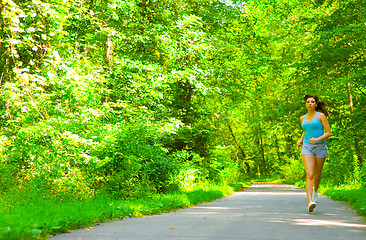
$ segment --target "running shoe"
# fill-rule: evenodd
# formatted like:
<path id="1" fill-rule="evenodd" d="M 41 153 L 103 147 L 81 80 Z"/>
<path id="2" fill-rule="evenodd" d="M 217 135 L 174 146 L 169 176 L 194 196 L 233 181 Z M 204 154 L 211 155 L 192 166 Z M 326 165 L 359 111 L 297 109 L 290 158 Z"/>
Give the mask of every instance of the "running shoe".
<path id="1" fill-rule="evenodd" d="M 308 210 L 309 212 L 313 212 L 314 208 L 316 207 L 316 203 L 312 201 L 308 204 Z"/>

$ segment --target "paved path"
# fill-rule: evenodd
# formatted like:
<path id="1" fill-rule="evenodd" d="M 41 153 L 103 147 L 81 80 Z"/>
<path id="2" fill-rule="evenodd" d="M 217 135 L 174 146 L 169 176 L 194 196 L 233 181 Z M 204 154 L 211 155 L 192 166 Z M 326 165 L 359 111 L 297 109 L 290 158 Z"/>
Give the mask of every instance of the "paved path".
<path id="1" fill-rule="evenodd" d="M 245 191 L 235 193 L 229 197 L 217 200 L 206 204 L 202 204 L 192 208 L 183 209 L 179 211 L 155 216 L 125 219 L 118 221 L 101 224 L 88 230 L 82 229 L 74 231 L 68 234 L 62 234 L 49 239 L 55 240 L 59 239 L 66 240 L 70 239 L 75 240 L 141 240 L 146 239 L 153 240 L 188 239 L 213 239 L 278 240 L 341 240 L 366 240 L 366 224 L 347 204 L 335 202 L 324 196 L 320 195 L 318 204 L 313 213 L 307 213 L 306 195 L 303 189 L 294 186 L 281 184 L 266 184 L 256 183 Z"/>

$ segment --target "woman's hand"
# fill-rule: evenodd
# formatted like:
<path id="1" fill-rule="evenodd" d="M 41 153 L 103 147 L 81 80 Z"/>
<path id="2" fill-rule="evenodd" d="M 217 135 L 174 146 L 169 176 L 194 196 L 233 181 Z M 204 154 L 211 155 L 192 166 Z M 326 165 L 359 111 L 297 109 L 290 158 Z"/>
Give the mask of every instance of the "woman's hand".
<path id="1" fill-rule="evenodd" d="M 300 141 L 298 142 L 297 143 L 297 147 L 300 149 L 302 145 L 302 142 Z"/>
<path id="2" fill-rule="evenodd" d="M 311 138 L 309 139 L 311 144 L 316 144 L 318 142 L 317 139 L 313 138 Z"/>

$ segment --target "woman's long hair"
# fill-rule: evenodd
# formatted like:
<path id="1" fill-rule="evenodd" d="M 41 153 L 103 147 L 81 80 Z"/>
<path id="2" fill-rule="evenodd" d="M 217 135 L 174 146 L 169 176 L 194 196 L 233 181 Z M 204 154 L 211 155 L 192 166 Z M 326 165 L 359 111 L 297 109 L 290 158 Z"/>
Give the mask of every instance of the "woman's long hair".
<path id="1" fill-rule="evenodd" d="M 313 95 L 305 95 L 304 100 L 306 102 L 308 98 L 314 98 L 317 104 L 316 111 L 321 112 L 327 117 L 329 116 L 327 115 L 329 115 L 326 107 L 326 103 L 323 101 L 319 101 L 319 98 L 317 96 Z"/>

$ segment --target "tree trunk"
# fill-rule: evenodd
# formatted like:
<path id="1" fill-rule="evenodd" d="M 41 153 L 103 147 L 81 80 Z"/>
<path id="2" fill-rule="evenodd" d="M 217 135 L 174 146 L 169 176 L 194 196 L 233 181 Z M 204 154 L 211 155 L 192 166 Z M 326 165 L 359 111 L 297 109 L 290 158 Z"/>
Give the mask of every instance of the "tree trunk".
<path id="1" fill-rule="evenodd" d="M 188 80 L 178 81 L 178 83 L 179 87 L 183 90 L 179 96 L 179 103 L 178 105 L 181 110 L 181 120 L 185 123 L 190 124 L 192 120 L 190 117 L 191 113 L 191 103 L 193 91 L 193 88 L 189 80 L 187 79 Z"/>
<path id="2" fill-rule="evenodd" d="M 258 140 L 258 145 L 260 146 L 261 156 L 262 161 L 263 173 L 265 174 L 267 173 L 266 164 L 264 150 L 263 144 L 263 140 L 264 139 L 260 138 Z"/>
<path id="3" fill-rule="evenodd" d="M 363 160 L 361 154 L 361 150 L 359 144 L 359 139 L 357 135 L 357 133 L 355 130 L 354 145 L 356 151 L 357 157 L 359 164 L 360 167 L 364 166 L 363 165 Z M 352 114 L 353 112 L 354 114 L 353 102 L 353 98 L 351 92 L 350 85 L 349 81 L 346 85 L 348 94 L 349 106 Z M 347 75 L 348 77 L 348 72 Z"/>
<path id="4" fill-rule="evenodd" d="M 144 34 L 144 26 L 145 22 L 146 14 L 147 3 L 146 0 L 142 0 L 141 5 L 141 9 L 140 13 L 141 19 L 139 30 L 140 30 L 140 34 Z"/>
<path id="5" fill-rule="evenodd" d="M 275 133 L 275 144 L 277 153 L 278 161 L 281 162 L 282 162 L 281 153 L 280 155 L 280 150 L 279 146 L 278 139 L 277 135 Z"/>
<path id="6" fill-rule="evenodd" d="M 246 160 L 247 158 L 245 153 L 241 146 L 237 140 L 235 135 L 229 123 L 228 122 L 228 127 L 231 134 L 234 140 L 234 141 L 236 144 L 243 157 L 243 161 L 246 166 L 246 171 L 249 175 L 250 173 L 250 168 L 249 164 Z M 240 163 L 239 165 L 241 165 Z"/>
<path id="7" fill-rule="evenodd" d="M 260 138 L 258 138 L 258 144 L 260 148 L 261 154 L 262 163 L 263 169 L 263 173 L 267 174 L 266 164 L 264 151 L 263 140 L 261 136 L 262 136 L 262 132 L 260 124 L 259 126 L 259 130 Z"/>
<path id="8" fill-rule="evenodd" d="M 113 45 L 113 43 L 111 39 L 111 38 L 108 37 L 107 40 L 104 45 L 105 62 L 108 66 L 112 61 Z"/>

